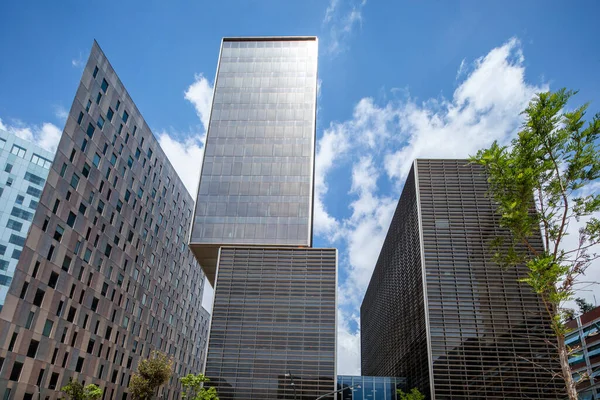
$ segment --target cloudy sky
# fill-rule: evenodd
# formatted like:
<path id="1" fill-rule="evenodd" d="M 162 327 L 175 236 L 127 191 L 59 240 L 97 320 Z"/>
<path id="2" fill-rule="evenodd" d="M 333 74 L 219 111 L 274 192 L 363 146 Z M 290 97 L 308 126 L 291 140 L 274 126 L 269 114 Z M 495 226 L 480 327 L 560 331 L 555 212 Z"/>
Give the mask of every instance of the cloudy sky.
<path id="1" fill-rule="evenodd" d="M 318 35 L 320 40 L 315 227 L 315 245 L 339 247 L 338 373 L 360 374 L 359 307 L 405 178 L 415 157 L 465 157 L 495 140 L 508 142 L 521 124 L 519 114 L 535 92 L 564 87 L 580 90 L 574 103 L 592 102 L 590 112 L 600 111 L 600 48 L 600 24 L 596 23 L 600 8 L 598 1 L 580 1 L 576 7 L 557 1 L 508 1 L 498 2 L 462 1 L 429 2 L 354 0 L 170 2 L 156 0 L 140 2 L 41 2 L 37 5 L 13 1 L 0 3 L 0 127 L 37 142 L 51 150 L 56 146 L 94 37 L 98 41 L 190 191 L 195 194 L 220 43 L 222 36 L 267 35 Z M 590 269 L 591 280 L 600 275 L 600 265 Z M 595 288 L 580 293 L 593 302 Z"/>

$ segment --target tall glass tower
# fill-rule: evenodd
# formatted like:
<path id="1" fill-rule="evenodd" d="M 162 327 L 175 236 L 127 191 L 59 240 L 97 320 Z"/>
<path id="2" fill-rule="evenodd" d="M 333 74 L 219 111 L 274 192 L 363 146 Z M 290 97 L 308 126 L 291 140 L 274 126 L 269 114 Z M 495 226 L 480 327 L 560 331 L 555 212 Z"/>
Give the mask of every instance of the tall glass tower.
<path id="1" fill-rule="evenodd" d="M 314 398 L 335 390 L 335 300 L 337 253 L 335 249 L 312 249 L 312 229 L 317 71 L 317 37 L 276 37 L 272 38 L 226 38 L 222 41 L 211 114 L 190 242 L 190 246 L 215 289 L 215 297 L 207 361 L 206 374 L 218 388 L 220 399 L 249 399 Z"/>

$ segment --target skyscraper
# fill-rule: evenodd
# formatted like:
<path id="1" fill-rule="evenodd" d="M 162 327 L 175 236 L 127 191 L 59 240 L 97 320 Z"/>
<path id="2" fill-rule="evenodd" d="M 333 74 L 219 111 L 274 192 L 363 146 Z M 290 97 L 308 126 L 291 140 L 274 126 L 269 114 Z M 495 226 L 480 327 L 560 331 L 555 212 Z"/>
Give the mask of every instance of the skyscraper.
<path id="1" fill-rule="evenodd" d="M 222 42 L 190 245 L 210 281 L 216 285 L 206 370 L 206 374 L 217 387 L 221 399 L 268 399 L 295 398 L 312 399 L 335 390 L 335 299 L 337 254 L 335 249 L 312 249 L 312 221 L 317 71 L 317 39 L 313 37 L 277 37 L 273 38 L 225 38 Z"/>
<path id="2" fill-rule="evenodd" d="M 193 201 L 101 49 L 94 43 L 44 187 L 0 316 L 0 391 L 6 399 L 58 398 L 61 387 L 71 378 L 96 384 L 104 390 L 105 399 L 126 399 L 129 380 L 139 362 L 156 349 L 174 358 L 174 376 L 159 394 L 166 399 L 179 399 L 179 375 L 202 372 L 204 355 L 202 332 L 206 327 L 205 315 L 201 309 L 204 275 L 187 246 L 188 231 L 191 220 Z M 18 222 L 28 221 L 30 216 L 22 213 L 14 216 Z"/>
<path id="3" fill-rule="evenodd" d="M 7 132 L 0 130 L 0 310 L 1 310 L 15 271 L 17 263 L 22 251 L 26 236 L 39 201 L 54 155 L 34 144 Z"/>
<path id="4" fill-rule="evenodd" d="M 485 399 L 564 398 L 560 380 L 552 372 L 560 370 L 554 349 L 545 341 L 553 339 L 548 317 L 538 297 L 527 284 L 517 281 L 526 274 L 526 267 L 504 269 L 493 261 L 489 241 L 498 236 L 509 236 L 501 227 L 491 199 L 486 194 L 488 187 L 484 169 L 465 160 L 416 160 L 408 176 L 361 307 L 361 362 L 363 375 L 403 376 L 408 378 L 408 387 L 417 387 L 433 399 Z M 542 250 L 541 234 L 537 234 L 531 241 L 532 246 Z"/>

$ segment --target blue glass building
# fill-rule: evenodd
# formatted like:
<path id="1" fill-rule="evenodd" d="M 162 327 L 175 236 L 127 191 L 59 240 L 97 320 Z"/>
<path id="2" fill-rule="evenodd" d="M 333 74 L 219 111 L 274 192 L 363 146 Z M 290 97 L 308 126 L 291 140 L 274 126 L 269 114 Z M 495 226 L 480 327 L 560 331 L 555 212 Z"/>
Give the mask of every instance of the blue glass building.
<path id="1" fill-rule="evenodd" d="M 392 377 L 356 376 L 338 375 L 337 380 L 338 390 L 342 390 L 337 395 L 336 400 L 397 400 L 396 390 L 401 389 L 406 391 L 406 378 Z"/>
<path id="2" fill-rule="evenodd" d="M 30 226 L 42 192 L 54 155 L 30 142 L 22 139 L 13 134 L 0 130 L 0 311 L 2 308 L 9 288 Z"/>

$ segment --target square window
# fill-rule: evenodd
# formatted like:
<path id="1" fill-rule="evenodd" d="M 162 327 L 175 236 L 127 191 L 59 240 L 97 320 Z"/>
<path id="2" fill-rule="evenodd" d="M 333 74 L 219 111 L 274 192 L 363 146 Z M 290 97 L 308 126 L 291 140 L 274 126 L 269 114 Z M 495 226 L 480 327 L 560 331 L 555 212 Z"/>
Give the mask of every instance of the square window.
<path id="1" fill-rule="evenodd" d="M 12 164 L 8 163 L 7 163 L 5 167 L 5 172 L 10 173 L 11 173 L 13 166 Z"/>
<path id="2" fill-rule="evenodd" d="M 101 116 L 100 115 L 97 121 L 97 126 L 101 129 L 102 129 L 105 122 L 105 119 Z"/>
<path id="3" fill-rule="evenodd" d="M 103 91 L 105 94 L 109 86 L 108 81 L 107 83 L 106 79 L 103 79 L 101 86 L 102 91 Z"/>
<path id="4" fill-rule="evenodd" d="M 93 165 L 97 168 L 98 168 L 100 161 L 101 158 L 99 154 L 95 152 L 93 160 Z"/>
<path id="5" fill-rule="evenodd" d="M 107 114 L 107 116 L 108 120 L 112 122 L 113 116 L 114 116 L 114 112 L 111 107 L 110 109 L 109 107 Z"/>
<path id="6" fill-rule="evenodd" d="M 78 175 L 74 173 L 72 176 L 70 184 L 72 188 L 73 187 L 76 190 L 80 179 Z"/>
<path id="7" fill-rule="evenodd" d="M 24 200 L 24 196 L 20 195 L 17 195 L 15 203 L 19 205 L 22 205 Z"/>

